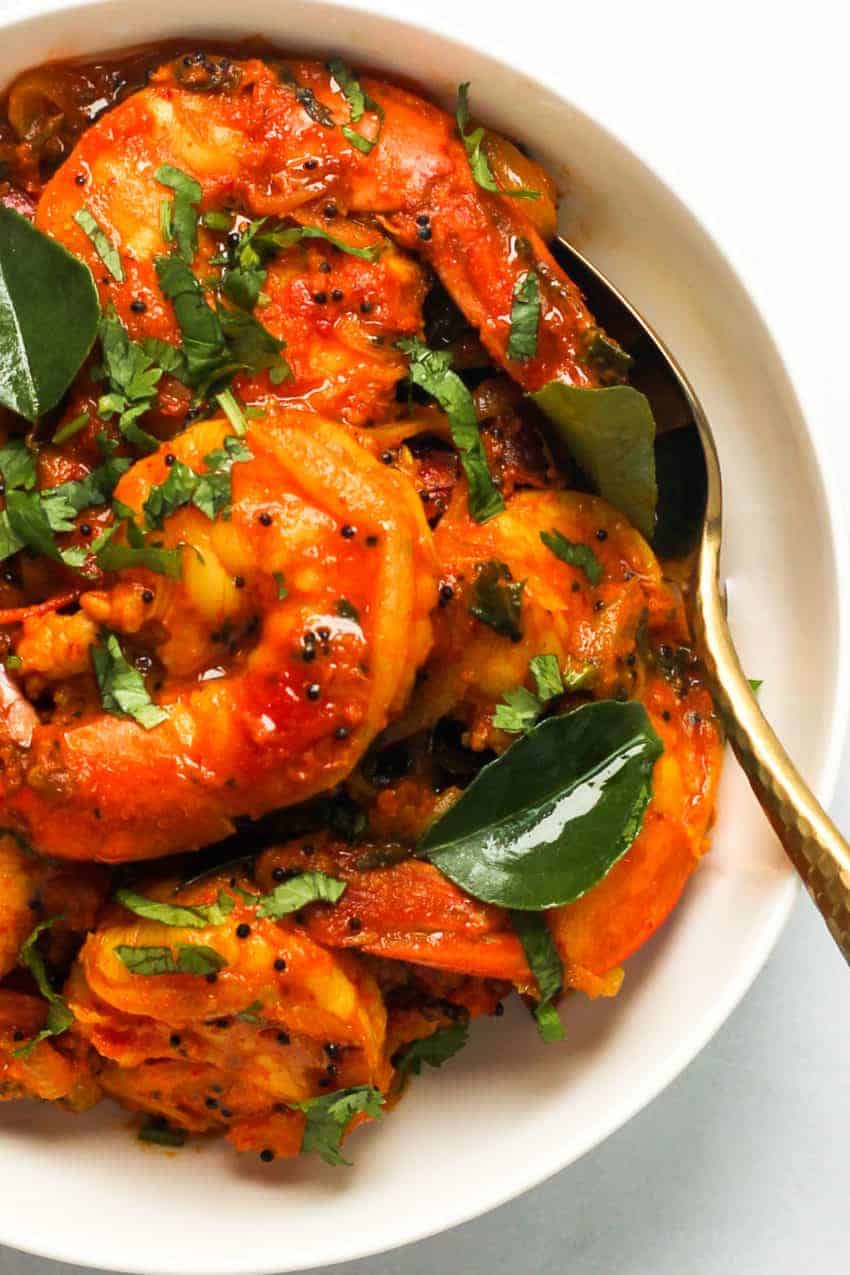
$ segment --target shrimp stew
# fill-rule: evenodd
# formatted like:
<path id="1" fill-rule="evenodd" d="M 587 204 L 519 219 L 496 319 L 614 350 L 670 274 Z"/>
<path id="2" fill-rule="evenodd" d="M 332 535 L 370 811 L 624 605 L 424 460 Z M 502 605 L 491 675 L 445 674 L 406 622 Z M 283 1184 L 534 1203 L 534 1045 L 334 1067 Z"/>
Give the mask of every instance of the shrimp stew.
<path id="1" fill-rule="evenodd" d="M 23 73 L 3 98 L 0 131 L 0 1098 L 39 1098 L 78 1112 L 108 1098 L 139 1115 L 139 1137 L 171 1147 L 213 1132 L 266 1161 L 310 1151 L 343 1164 L 348 1133 L 391 1108 L 411 1076 L 445 1063 L 466 1043 L 470 1020 L 520 996 L 545 1047 L 563 1039 L 569 993 L 614 996 L 625 961 L 669 915 L 706 847 L 721 759 L 719 728 L 690 645 L 681 587 L 655 553 L 654 421 L 648 399 L 626 383 L 630 353 L 600 327 L 550 250 L 556 213 L 554 181 L 522 148 L 475 122 L 468 84 L 460 86 L 454 115 L 393 80 L 247 45 L 234 49 L 159 46 L 88 64 L 54 64 Z"/>

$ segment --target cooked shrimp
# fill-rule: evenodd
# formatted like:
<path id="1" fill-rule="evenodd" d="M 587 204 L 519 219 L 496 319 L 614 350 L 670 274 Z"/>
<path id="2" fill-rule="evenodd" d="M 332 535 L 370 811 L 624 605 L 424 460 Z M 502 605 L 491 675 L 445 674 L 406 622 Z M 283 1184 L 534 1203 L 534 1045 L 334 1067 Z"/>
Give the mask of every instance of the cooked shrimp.
<path id="1" fill-rule="evenodd" d="M 25 850 L 10 836 L 0 834 L 0 978 L 15 967 L 22 944 L 37 923 L 43 920 L 57 918 L 49 936 L 50 945 L 60 954 L 74 936 L 83 934 L 94 925 L 99 908 L 108 891 L 108 879 L 105 871 L 93 865 L 72 871 L 65 866 L 48 863 Z"/>
<path id="2" fill-rule="evenodd" d="M 512 497 L 505 513 L 482 526 L 469 517 L 464 484 L 459 484 L 434 536 L 442 577 L 441 607 L 435 615 L 435 646 L 427 667 L 427 676 L 408 712 L 391 728 L 390 738 L 400 738 L 433 723 L 448 713 L 466 723 L 472 747 L 503 746 L 508 740 L 492 732 L 492 710 L 506 692 L 528 681 L 530 659 L 541 654 L 556 655 L 568 684 L 571 677 L 597 697 L 636 692 L 640 671 L 635 648 L 642 623 L 656 627 L 679 617 L 680 600 L 663 583 L 659 565 L 646 542 L 617 511 L 595 496 L 565 491 L 521 491 Z M 497 590 L 513 589 L 520 606 L 514 633 L 500 633 L 474 614 L 481 573 L 490 564 L 501 564 L 510 574 L 496 580 Z M 540 538 L 553 532 L 590 550 L 603 572 L 595 586 L 581 566 L 564 563 Z"/>
<path id="3" fill-rule="evenodd" d="M 66 1049 L 51 1040 L 43 1040 L 26 1053 L 20 1052 L 21 1043 L 33 1038 L 44 1025 L 47 1014 L 47 1003 L 38 998 L 5 989 L 0 991 L 0 1101 L 29 1097 L 60 1102 L 74 1110 L 84 1110 L 96 1103 L 101 1093 L 91 1074 L 84 1054 L 77 1055 L 72 1048 Z"/>
<path id="4" fill-rule="evenodd" d="M 111 587 L 83 593 L 77 615 L 36 616 L 25 624 L 18 648 L 22 675 L 50 676 L 50 660 L 58 657 L 59 674 L 90 686 L 89 698 L 30 726 L 24 743 L 6 742 L 13 760 L 2 780 L 6 817 L 42 854 L 110 862 L 152 857 L 209 843 L 232 832 L 234 819 L 301 800 L 344 779 L 376 733 L 402 708 L 430 643 L 430 611 L 436 588 L 430 535 L 413 488 L 360 447 L 343 429 L 309 415 L 278 409 L 252 422 L 246 441 L 252 458 L 232 465 L 232 516 L 212 520 L 189 504 L 166 516 L 159 537 L 166 547 L 184 546 L 179 581 L 136 567 L 118 571 Z M 101 625 L 129 638 L 155 672 L 151 684 L 166 719 L 151 730 L 101 709 L 87 664 Z M 140 515 L 145 501 L 178 460 L 197 473 L 229 433 L 225 420 L 198 423 L 126 473 L 115 496 Z"/>
<path id="5" fill-rule="evenodd" d="M 620 963 L 652 935 L 675 905 L 688 878 L 705 849 L 723 751 L 708 694 L 697 684 L 681 696 L 663 677 L 649 677 L 641 697 L 666 750 L 655 766 L 653 796 L 640 835 L 622 860 L 578 902 L 545 913 L 565 964 L 565 985 L 593 995 L 614 995 L 621 982 Z M 307 931 L 317 942 L 333 947 L 355 948 L 396 960 L 509 981 L 525 992 L 534 986 L 521 945 L 504 909 L 472 899 L 427 862 L 412 857 L 388 867 L 360 868 L 357 861 L 376 857 L 372 845 L 351 846 L 312 837 L 299 839 L 267 852 L 258 863 L 257 880 L 267 887 L 276 868 L 291 871 L 320 870 L 347 880 L 348 888 L 334 909 L 307 911 Z"/>
<path id="6" fill-rule="evenodd" d="M 366 154 L 346 138 L 350 107 L 337 82 L 321 62 L 235 61 L 200 93 L 192 86 L 181 59 L 160 68 L 146 88 L 128 97 L 89 128 L 41 195 L 35 223 L 91 265 L 104 303 L 113 303 L 132 334 L 176 341 L 175 319 L 158 286 L 153 259 L 170 248 L 160 230 L 160 204 L 171 195 L 154 177 L 163 164 L 181 169 L 201 184 L 203 212 L 234 208 L 248 217 L 288 217 L 357 245 L 381 246 L 383 227 L 401 247 L 419 255 L 435 271 L 481 337 L 484 347 L 528 390 L 557 377 L 582 386 L 599 383 L 588 345 L 597 329 L 579 294 L 549 253 L 534 222 L 548 233 L 554 224 L 551 186 L 543 172 L 501 141 L 492 146 L 496 170 L 515 187 L 515 170 L 521 164 L 541 189 L 539 204 L 485 191 L 476 184 L 453 118 L 413 93 L 366 76 L 362 88 L 380 108 L 383 118 L 375 146 Z M 392 347 L 397 336 L 417 330 L 423 290 L 421 270 L 389 245 L 376 263 L 366 263 L 313 244 L 272 264 L 264 289 L 269 303 L 260 313 L 268 329 L 288 342 L 295 378 L 274 392 L 309 399 L 318 410 L 363 422 L 385 411 L 406 363 Z M 542 310 L 537 354 L 523 361 L 507 357 L 512 301 L 516 286 L 532 267 L 539 277 Z M 85 206 L 120 253 L 125 282 L 112 279 L 73 215 Z M 205 266 L 213 250 L 212 236 L 202 229 L 196 269 Z M 374 137 L 379 119 L 372 112 L 365 126 Z M 237 381 L 249 400 L 259 388 Z"/>
<path id="7" fill-rule="evenodd" d="M 317 945 L 291 917 L 278 922 L 257 916 L 254 883 L 226 873 L 175 891 L 169 882 L 146 888 L 146 896 L 189 907 L 226 901 L 233 906 L 220 925 L 187 929 L 142 920 L 116 905 L 84 945 L 65 991 L 76 1020 L 75 1030 L 108 1062 L 99 1077 L 104 1090 L 128 1107 L 160 1115 L 191 1131 L 223 1130 L 239 1149 L 268 1147 L 281 1155 L 298 1153 L 304 1116 L 285 1107 L 334 1089 L 366 1084 L 386 1091 L 393 1073 L 385 1053 L 386 1011 L 378 988 L 365 966 L 351 954 L 332 953 Z M 224 964 L 216 976 L 132 973 L 119 957 L 123 947 L 178 948 L 182 943 L 213 949 Z"/>

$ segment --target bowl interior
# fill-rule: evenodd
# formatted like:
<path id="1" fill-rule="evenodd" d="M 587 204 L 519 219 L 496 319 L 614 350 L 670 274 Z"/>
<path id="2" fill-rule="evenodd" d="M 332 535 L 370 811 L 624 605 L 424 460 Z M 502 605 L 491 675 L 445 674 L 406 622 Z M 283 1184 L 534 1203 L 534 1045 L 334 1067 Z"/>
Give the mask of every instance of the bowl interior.
<path id="1" fill-rule="evenodd" d="M 356 1257 L 422 1237 L 487 1210 L 571 1162 L 631 1116 L 684 1067 L 738 1001 L 769 951 L 793 898 L 793 878 L 741 776 L 730 763 L 724 776 L 714 846 L 671 922 L 629 966 L 622 995 L 614 1002 L 573 1002 L 566 1013 L 570 1041 L 560 1048 L 541 1046 L 524 1011 L 475 1026 L 472 1045 L 442 1073 L 423 1076 L 391 1119 L 351 1140 L 356 1168 L 333 1170 L 309 1161 L 267 1166 L 214 1145 L 172 1153 L 140 1148 L 127 1132 L 128 1117 L 106 1106 L 78 1119 L 38 1106 L 9 1104 L 0 1115 L 0 1176 L 9 1186 L 0 1205 L 0 1242 L 67 1261 L 119 1270 L 207 1275 L 292 1270 Z M 391 18 L 317 2 L 189 0 L 174 3 L 109 0 L 64 7 L 26 0 L 0 40 L 0 83 L 37 61 L 185 34 L 243 37 L 257 33 L 296 50 L 332 52 L 416 79 L 449 104 L 460 80 L 472 79 L 476 111 L 535 149 L 567 189 L 561 228 L 645 312 L 686 368 L 716 432 L 725 479 L 727 576 L 734 632 L 747 670 L 764 680 L 763 702 L 796 760 L 812 781 L 830 783 L 846 696 L 839 675 L 844 586 L 821 472 L 782 363 L 743 287 L 701 227 L 653 173 L 581 111 L 523 75 L 465 46 Z M 62 1197 L 61 1217 L 45 1203 Z"/>

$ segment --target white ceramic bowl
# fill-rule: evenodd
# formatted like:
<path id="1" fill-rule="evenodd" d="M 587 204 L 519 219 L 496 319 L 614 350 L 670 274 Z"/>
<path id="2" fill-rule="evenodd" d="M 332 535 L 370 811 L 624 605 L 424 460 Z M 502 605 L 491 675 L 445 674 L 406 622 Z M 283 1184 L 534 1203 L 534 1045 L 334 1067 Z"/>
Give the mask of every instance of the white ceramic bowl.
<path id="1" fill-rule="evenodd" d="M 472 1045 L 443 1072 L 422 1077 L 392 1117 L 351 1141 L 356 1168 L 332 1170 L 309 1160 L 267 1166 L 218 1146 L 169 1154 L 139 1148 L 129 1134 L 127 1117 L 106 1106 L 78 1119 L 44 1107 L 10 1104 L 0 1112 L 0 1242 L 65 1261 L 124 1271 L 208 1275 L 289 1271 L 362 1256 L 432 1234 L 498 1205 L 570 1163 L 627 1120 L 691 1060 L 738 1002 L 771 949 L 793 901 L 794 881 L 741 776 L 730 764 L 724 777 L 714 847 L 670 923 L 628 967 L 624 990 L 616 1002 L 570 1002 L 568 1045 L 544 1048 L 521 1011 L 475 1026 Z M 647 314 L 681 359 L 705 405 L 717 435 L 726 484 L 726 564 L 733 624 L 745 665 L 764 680 L 764 704 L 799 764 L 825 797 L 832 789 L 848 695 L 846 647 L 847 583 L 832 495 L 779 356 L 740 282 L 693 216 L 637 158 L 574 106 L 509 67 L 444 37 L 385 15 L 404 6 L 378 0 L 356 11 L 312 0 L 242 0 L 236 5 L 220 0 L 105 0 L 67 4 L 22 0 L 13 21 L 0 19 L 0 81 L 50 56 L 80 54 L 182 34 L 246 36 L 258 32 L 290 48 L 335 53 L 417 79 L 450 103 L 459 80 L 473 80 L 477 112 L 532 146 L 542 159 L 571 180 L 563 227 Z"/>

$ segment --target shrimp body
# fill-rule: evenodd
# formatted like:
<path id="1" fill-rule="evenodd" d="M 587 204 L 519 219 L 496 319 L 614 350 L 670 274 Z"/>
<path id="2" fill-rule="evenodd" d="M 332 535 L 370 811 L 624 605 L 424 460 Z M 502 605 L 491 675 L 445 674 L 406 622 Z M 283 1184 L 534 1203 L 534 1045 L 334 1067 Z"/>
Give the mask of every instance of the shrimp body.
<path id="1" fill-rule="evenodd" d="M 86 941 L 65 990 L 77 1023 L 74 1030 L 106 1060 L 99 1078 L 104 1090 L 130 1109 L 158 1114 L 191 1131 L 224 1130 L 239 1149 L 268 1147 L 281 1155 L 298 1153 L 305 1117 L 290 1106 L 321 1094 L 328 1083 L 329 1058 L 338 1059 L 331 1071 L 335 1088 L 366 1084 L 385 1091 L 393 1074 L 385 1053 L 386 1010 L 375 980 L 351 954 L 329 952 L 310 939 L 292 918 L 278 922 L 256 915 L 256 888 L 250 880 L 238 880 L 238 891 L 229 891 L 230 873 L 175 891 L 167 881 L 148 889 L 148 896 L 190 907 L 228 900 L 232 906 L 223 924 L 189 930 L 138 919 L 116 906 Z M 129 948 L 178 948 L 182 943 L 214 950 L 223 964 L 213 981 L 194 973 L 150 974 L 131 972 L 119 954 Z"/>
<path id="2" fill-rule="evenodd" d="M 505 513 L 482 525 L 469 517 L 463 483 L 456 487 L 448 510 L 435 531 L 435 544 L 444 582 L 450 586 L 451 598 L 435 613 L 435 643 L 424 683 L 407 713 L 390 728 L 392 737 L 399 738 L 430 725 L 447 713 L 465 722 L 473 747 L 504 747 L 504 737 L 492 732 L 492 712 L 505 693 L 529 681 L 530 660 L 544 653 L 556 656 L 567 681 L 574 676 L 580 688 L 599 698 L 639 690 L 636 644 L 643 623 L 655 627 L 679 617 L 680 603 L 662 581 L 660 566 L 646 542 L 615 509 L 599 498 L 580 492 L 523 490 L 510 499 Z M 480 581 L 489 564 L 508 569 L 509 575 L 497 580 L 497 589 L 513 588 L 519 604 L 515 631 L 510 635 L 498 632 L 480 617 Z M 595 584 L 581 566 L 561 560 L 540 537 L 554 535 L 589 549 L 601 572 Z"/>
<path id="3" fill-rule="evenodd" d="M 293 380 L 276 389 L 278 395 L 310 400 L 314 408 L 360 424 L 385 415 L 407 363 L 394 347 L 397 338 L 419 330 L 424 285 L 422 269 L 386 241 L 383 232 L 435 270 L 494 358 L 530 391 L 557 377 L 582 386 L 599 383 L 587 346 L 597 328 L 579 293 L 550 255 L 532 219 L 543 222 L 532 202 L 491 193 L 477 186 L 452 116 L 412 93 L 366 76 L 361 84 L 383 115 L 370 111 L 361 126 L 376 142 L 367 154 L 347 139 L 350 106 L 332 74 L 319 62 L 236 61 L 218 86 L 202 94 L 188 85 L 179 62 L 164 65 L 148 84 L 90 126 L 40 197 L 35 223 L 90 264 L 104 304 L 113 304 L 132 336 L 177 341 L 174 317 L 158 286 L 154 259 L 172 248 L 163 238 L 159 209 L 172 195 L 155 177 L 164 164 L 183 171 L 200 184 L 202 212 L 232 209 L 247 217 L 285 217 L 361 248 L 383 250 L 376 261 L 355 260 L 317 240 L 283 255 L 268 268 L 262 322 L 292 350 Z M 533 357 L 517 360 L 508 356 L 513 294 L 530 269 L 537 274 L 541 300 L 538 349 Z M 92 242 L 73 218 L 84 207 L 91 213 L 121 257 L 123 282 L 106 272 Z M 205 273 L 217 241 L 201 227 L 195 271 Z M 267 375 L 236 380 L 248 401 L 268 391 Z M 541 172 L 542 204 L 552 208 L 551 195 Z"/>
<path id="4" fill-rule="evenodd" d="M 655 765 L 652 797 L 641 832 L 626 854 L 597 885 L 575 902 L 544 913 L 563 960 L 565 985 L 594 996 L 615 994 L 623 977 L 619 967 L 668 917 L 705 849 L 722 759 L 722 747 L 709 696 L 698 684 L 681 697 L 662 677 L 649 676 L 641 697 L 666 750 Z M 306 854 L 301 839 L 267 851 L 257 863 L 257 880 L 264 887 L 274 881 L 273 870 L 302 871 L 318 868 L 348 881 L 348 889 L 334 909 L 308 909 L 307 932 L 319 943 L 336 948 L 353 948 L 391 959 L 512 982 L 522 992 L 534 992 L 534 982 L 507 910 L 472 899 L 429 863 L 410 857 L 392 866 L 364 869 L 357 862 L 372 846 L 349 847 L 331 840 L 317 846 L 311 835 Z"/>
<path id="5" fill-rule="evenodd" d="M 3 799 L 8 818 L 39 852 L 59 857 L 117 862 L 196 848 L 230 834 L 236 816 L 252 816 L 303 799 L 344 779 L 377 732 L 402 708 L 431 641 L 429 612 L 436 592 L 431 535 L 412 487 L 365 452 L 345 430 L 308 414 L 277 408 L 251 424 L 245 443 L 252 458 L 233 464 L 231 516 L 214 519 L 186 504 L 165 517 L 156 540 L 182 554 L 182 575 L 177 581 L 138 567 L 114 572 L 111 587 L 83 593 L 77 615 L 33 617 L 19 642 L 23 674 L 39 669 L 40 631 L 49 632 L 48 649 L 55 649 L 63 620 L 72 628 L 78 665 L 61 664 L 61 676 L 74 672 L 91 693 L 74 712 L 32 725 L 27 745 L 8 743 L 17 765 L 7 767 Z M 143 656 L 164 721 L 150 729 L 101 709 L 88 667 L 90 652 L 81 636 L 81 615 L 88 619 L 92 644 L 105 625 Z M 143 506 L 177 460 L 197 473 L 230 433 L 226 420 L 199 422 L 126 473 L 115 494 L 142 519 Z"/>

